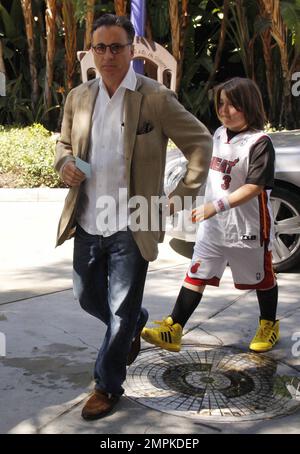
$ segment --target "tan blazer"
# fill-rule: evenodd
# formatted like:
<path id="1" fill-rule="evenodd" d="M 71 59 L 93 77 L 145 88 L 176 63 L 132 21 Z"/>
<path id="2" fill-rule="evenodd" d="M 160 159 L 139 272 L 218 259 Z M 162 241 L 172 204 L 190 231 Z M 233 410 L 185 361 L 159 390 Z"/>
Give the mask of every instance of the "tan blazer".
<path id="1" fill-rule="evenodd" d="M 181 196 L 190 195 L 195 196 L 207 176 L 212 150 L 212 140 L 209 132 L 204 125 L 200 122 L 179 103 L 174 92 L 157 82 L 144 76 L 137 75 L 137 85 L 135 91 L 126 90 L 124 103 L 125 113 L 124 141 L 128 190 L 129 197 L 136 195 L 143 196 L 150 202 L 150 196 L 162 196 L 167 144 L 170 137 L 188 160 L 187 171 L 183 181 L 179 183 L 173 194 Z M 88 161 L 88 155 L 92 115 L 99 88 L 99 79 L 94 79 L 75 88 L 69 93 L 65 104 L 61 135 L 57 143 L 55 165 L 56 169 L 59 173 L 66 161 L 73 160 L 77 156 L 84 160 Z M 75 232 L 77 202 L 79 198 L 80 187 L 74 187 L 69 190 L 59 224 L 57 238 L 57 246 L 72 237 Z M 144 258 L 149 261 L 155 260 L 158 253 L 158 242 L 163 241 L 164 231 L 138 231 L 133 233 L 134 238 Z M 151 125 L 152 131 L 143 133 L 146 124 Z"/>

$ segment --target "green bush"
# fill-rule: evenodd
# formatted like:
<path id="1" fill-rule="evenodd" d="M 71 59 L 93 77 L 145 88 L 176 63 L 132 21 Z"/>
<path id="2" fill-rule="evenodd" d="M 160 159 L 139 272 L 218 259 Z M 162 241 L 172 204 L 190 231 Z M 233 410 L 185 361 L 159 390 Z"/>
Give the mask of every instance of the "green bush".
<path id="1" fill-rule="evenodd" d="M 55 146 L 57 135 L 50 132 L 38 123 L 27 127 L 9 126 L 11 127 L 0 125 L 0 188 L 6 187 L 15 188 L 25 188 L 48 187 L 53 188 L 66 187 L 60 179 L 53 167 L 55 152 Z M 175 144 L 170 140 L 168 144 L 168 149 L 176 148 Z"/>
<path id="2" fill-rule="evenodd" d="M 0 187 L 25 187 L 29 188 L 42 187 L 64 187 L 53 167 L 55 152 L 56 135 L 51 133 L 38 123 L 31 126 L 27 127 L 5 127 L 0 125 Z"/>

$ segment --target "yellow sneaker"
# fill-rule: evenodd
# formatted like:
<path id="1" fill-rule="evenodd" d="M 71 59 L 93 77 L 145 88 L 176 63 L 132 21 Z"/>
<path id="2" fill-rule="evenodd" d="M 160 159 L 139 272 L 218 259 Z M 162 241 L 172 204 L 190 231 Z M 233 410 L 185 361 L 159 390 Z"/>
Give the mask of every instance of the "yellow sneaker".
<path id="1" fill-rule="evenodd" d="M 279 339 L 279 319 L 274 322 L 266 320 L 260 319 L 259 326 L 256 333 L 249 346 L 250 350 L 257 352 L 264 352 L 272 349 L 272 348 Z"/>
<path id="2" fill-rule="evenodd" d="M 166 350 L 174 352 L 179 352 L 181 348 L 182 328 L 179 323 L 174 324 L 172 319 L 170 316 L 161 321 L 157 321 L 153 322 L 161 326 L 154 328 L 150 328 L 144 327 L 142 331 L 141 336 L 145 341 Z"/>

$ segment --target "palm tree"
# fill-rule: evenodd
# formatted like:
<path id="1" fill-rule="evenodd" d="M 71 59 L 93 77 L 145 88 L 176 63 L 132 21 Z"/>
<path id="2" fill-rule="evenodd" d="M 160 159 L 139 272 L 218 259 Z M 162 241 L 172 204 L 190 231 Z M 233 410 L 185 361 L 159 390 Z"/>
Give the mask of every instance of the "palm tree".
<path id="1" fill-rule="evenodd" d="M 127 1 L 128 0 L 114 0 L 114 4 L 116 15 L 120 16 L 124 16 L 126 15 Z"/>
<path id="2" fill-rule="evenodd" d="M 282 124 L 284 116 L 284 124 L 287 126 L 292 122 L 292 109 L 291 86 L 291 82 L 288 51 L 287 44 L 287 27 L 283 20 L 281 13 L 279 0 L 258 0 L 262 17 L 263 17 L 270 22 L 270 32 L 278 47 L 280 54 L 281 67 L 283 83 L 283 92 L 282 105 L 279 123 Z M 268 37 L 268 43 L 271 41 Z M 271 90 L 270 86 L 269 90 Z"/>
<path id="3" fill-rule="evenodd" d="M 5 67 L 3 56 L 3 47 L 1 37 L 0 40 L 0 97 L 2 94 L 2 96 L 6 93 L 5 82 L 6 78 L 5 76 L 6 72 Z"/>
<path id="4" fill-rule="evenodd" d="M 172 45 L 172 53 L 177 62 L 176 92 L 179 91 L 182 75 L 184 56 L 184 50 L 187 27 L 188 27 L 188 0 L 182 0 L 181 11 L 180 15 L 179 8 L 179 4 L 178 0 L 169 0 L 169 11 L 171 31 Z"/>
<path id="5" fill-rule="evenodd" d="M 34 35 L 33 25 L 33 21 L 32 8 L 31 0 L 21 0 L 21 4 L 25 23 L 26 34 L 28 47 L 29 63 L 31 78 L 32 93 L 31 96 L 32 103 L 32 107 L 34 107 L 38 101 L 39 95 L 38 73 L 35 61 Z"/>
<path id="6" fill-rule="evenodd" d="M 85 50 L 89 49 L 91 42 L 91 35 L 92 27 L 94 19 L 94 10 L 95 0 L 87 0 L 87 8 L 85 20 L 85 29 L 84 48 Z"/>
<path id="7" fill-rule="evenodd" d="M 54 66 L 55 49 L 56 31 L 56 14 L 57 4 L 56 0 L 46 0 L 46 9 L 45 13 L 46 31 L 47 40 L 46 63 L 46 69 L 44 95 L 44 102 L 47 111 L 51 107 L 52 101 L 51 87 L 53 82 Z"/>
<path id="8" fill-rule="evenodd" d="M 77 52 L 76 43 L 76 23 L 74 5 L 72 0 L 63 0 L 62 5 L 62 15 L 64 24 L 65 38 L 66 60 L 66 79 L 67 89 L 69 90 L 73 88 L 73 79 L 75 71 L 76 63 L 76 50 Z"/>
<path id="9" fill-rule="evenodd" d="M 6 73 L 4 60 L 3 55 L 3 49 L 2 40 L 0 37 L 0 72 L 4 73 L 4 74 Z"/>
<path id="10" fill-rule="evenodd" d="M 205 96 L 212 84 L 214 80 L 220 65 L 221 59 L 226 37 L 228 22 L 228 17 L 230 4 L 230 0 L 224 0 L 223 7 L 223 14 L 220 31 L 219 39 L 215 56 L 214 61 L 213 68 L 206 83 L 203 94 Z"/>
<path id="11" fill-rule="evenodd" d="M 274 96 L 274 81 L 273 58 L 272 53 L 273 47 L 271 29 L 271 23 L 269 19 L 266 15 L 264 2 L 258 0 L 259 14 L 256 21 L 256 27 L 262 43 L 263 55 L 265 66 L 266 81 L 268 98 L 269 102 L 269 113 L 268 117 L 271 124 L 273 121 L 275 116 L 275 112 L 276 104 Z M 256 37 L 255 35 L 254 41 Z"/>
<path id="12" fill-rule="evenodd" d="M 253 48 L 249 30 L 248 22 L 247 17 L 246 2 L 243 0 L 235 0 L 229 2 L 231 19 L 228 23 L 227 32 L 232 41 L 236 46 L 239 51 L 240 56 L 246 76 L 250 78 L 254 78 L 253 61 Z M 226 3 L 228 3 L 224 1 L 224 8 Z"/>

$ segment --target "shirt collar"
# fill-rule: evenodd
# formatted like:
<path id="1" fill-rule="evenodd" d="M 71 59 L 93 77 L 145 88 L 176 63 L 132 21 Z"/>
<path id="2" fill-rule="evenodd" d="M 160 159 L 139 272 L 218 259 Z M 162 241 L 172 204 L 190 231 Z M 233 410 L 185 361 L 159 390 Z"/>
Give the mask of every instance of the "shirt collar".
<path id="1" fill-rule="evenodd" d="M 121 88 L 128 89 L 132 91 L 134 91 L 136 87 L 137 81 L 136 73 L 135 72 L 132 67 L 132 65 L 131 64 L 127 73 L 119 86 L 117 90 L 117 91 Z M 106 90 L 102 77 L 100 75 L 99 85 L 100 89 L 104 89 L 103 88 Z"/>

